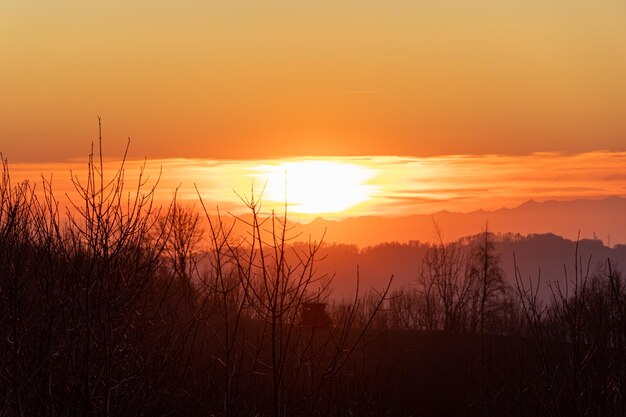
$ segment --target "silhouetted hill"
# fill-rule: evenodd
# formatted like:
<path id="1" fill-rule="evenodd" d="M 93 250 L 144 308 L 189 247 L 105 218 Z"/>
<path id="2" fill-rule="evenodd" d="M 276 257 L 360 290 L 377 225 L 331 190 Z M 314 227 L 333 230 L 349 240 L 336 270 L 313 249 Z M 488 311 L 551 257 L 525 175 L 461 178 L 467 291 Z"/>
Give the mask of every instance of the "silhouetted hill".
<path id="1" fill-rule="evenodd" d="M 414 285 L 418 275 L 421 263 L 427 250 L 427 244 L 418 242 L 381 244 L 360 249 L 353 245 L 331 244 L 323 246 L 319 254 L 325 258 L 318 265 L 318 272 L 335 276 L 333 287 L 337 296 L 347 297 L 353 294 L 356 282 L 356 270 L 359 265 L 360 285 L 362 291 L 371 287 L 381 288 L 393 273 L 394 277 L 394 289 Z M 514 253 L 520 272 L 525 280 L 531 276 L 535 283 L 541 269 L 541 294 L 544 299 L 549 295 L 549 283 L 559 282 L 564 283 L 564 266 L 567 270 L 569 278 L 573 277 L 574 262 L 577 242 L 550 233 L 525 236 L 508 234 L 499 236 L 495 247 L 501 258 L 501 264 L 507 283 L 514 284 Z M 578 242 L 578 253 L 585 268 L 589 263 L 591 273 L 595 270 L 598 263 L 610 258 L 616 267 L 626 265 L 626 245 L 617 245 L 613 248 L 606 247 L 600 240 L 583 239 Z"/>

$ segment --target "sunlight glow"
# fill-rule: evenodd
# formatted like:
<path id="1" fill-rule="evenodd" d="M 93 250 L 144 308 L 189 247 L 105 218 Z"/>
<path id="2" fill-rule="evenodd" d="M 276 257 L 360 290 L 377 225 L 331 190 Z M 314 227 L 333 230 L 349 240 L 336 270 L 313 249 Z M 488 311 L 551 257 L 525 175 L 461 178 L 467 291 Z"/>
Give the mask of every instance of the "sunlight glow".
<path id="1" fill-rule="evenodd" d="M 369 200 L 376 191 L 376 187 L 367 183 L 369 179 L 375 176 L 375 171 L 364 166 L 355 164 L 321 160 L 302 160 L 262 165 L 255 167 L 253 176 L 265 184 L 264 200 L 279 203 L 287 201 L 289 210 L 297 213 L 314 214 L 334 213 L 343 212 Z"/>

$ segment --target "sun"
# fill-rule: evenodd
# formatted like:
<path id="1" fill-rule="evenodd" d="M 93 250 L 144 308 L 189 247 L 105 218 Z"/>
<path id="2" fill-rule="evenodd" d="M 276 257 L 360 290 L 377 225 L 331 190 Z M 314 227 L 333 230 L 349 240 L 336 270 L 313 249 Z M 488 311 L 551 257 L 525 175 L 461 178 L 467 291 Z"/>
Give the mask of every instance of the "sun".
<path id="1" fill-rule="evenodd" d="M 287 202 L 289 211 L 306 214 L 325 214 L 345 212 L 356 206 L 369 200 L 375 192 L 375 187 L 367 182 L 375 175 L 375 171 L 365 166 L 356 164 L 321 160 L 301 160 L 297 161 L 287 161 L 256 166 L 254 177 L 260 179 L 265 185 L 263 200 L 278 203 Z"/>

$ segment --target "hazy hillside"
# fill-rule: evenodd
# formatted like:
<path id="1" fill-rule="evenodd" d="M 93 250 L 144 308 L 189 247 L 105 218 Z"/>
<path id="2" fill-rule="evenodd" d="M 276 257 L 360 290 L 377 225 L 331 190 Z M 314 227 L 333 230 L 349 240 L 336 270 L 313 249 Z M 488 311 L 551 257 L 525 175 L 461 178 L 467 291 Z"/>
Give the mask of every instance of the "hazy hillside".
<path id="1" fill-rule="evenodd" d="M 339 296 L 349 296 L 354 290 L 356 282 L 356 269 L 358 264 L 361 288 L 382 287 L 393 273 L 395 288 L 414 285 L 422 261 L 428 245 L 418 242 L 409 243 L 386 243 L 360 249 L 350 245 L 325 245 L 320 254 L 326 258 L 318 264 L 319 273 L 335 274 L 334 284 L 335 294 Z M 564 282 L 564 267 L 567 268 L 569 276 L 573 276 L 573 268 L 577 242 L 551 234 L 539 234 L 526 237 L 506 235 L 497 242 L 496 247 L 501 257 L 501 265 L 508 283 L 514 284 L 514 253 L 517 260 L 518 267 L 523 277 L 537 279 L 540 269 L 542 283 L 541 292 L 545 298 L 549 293 L 548 283 L 557 281 Z M 626 265 L 626 245 L 616 245 L 613 249 L 603 245 L 601 241 L 584 239 L 579 242 L 578 252 L 585 267 L 589 262 L 591 273 L 595 270 L 597 263 L 609 258 L 617 265 Z"/>

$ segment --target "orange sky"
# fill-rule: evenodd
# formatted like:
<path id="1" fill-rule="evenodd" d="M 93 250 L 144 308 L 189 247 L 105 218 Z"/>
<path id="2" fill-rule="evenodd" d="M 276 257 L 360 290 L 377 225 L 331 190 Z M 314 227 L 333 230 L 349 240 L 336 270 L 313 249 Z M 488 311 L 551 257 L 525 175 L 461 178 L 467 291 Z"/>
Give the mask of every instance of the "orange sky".
<path id="1" fill-rule="evenodd" d="M 623 0 L 425 1 L 385 0 L 255 1 L 139 1 L 7 0 L 0 2 L 0 150 L 13 161 L 61 161 L 84 155 L 94 137 L 96 115 L 103 115 L 109 152 L 121 153 L 125 137 L 132 136 L 131 156 L 152 158 L 264 159 L 276 157 L 366 155 L 524 154 L 542 151 L 580 152 L 601 149 L 626 151 L 626 4 Z"/>
<path id="2" fill-rule="evenodd" d="M 210 212 L 214 213 L 217 205 L 224 213 L 230 211 L 236 214 L 246 212 L 239 197 L 249 198 L 253 187 L 258 198 L 264 188 L 263 211 L 282 210 L 285 194 L 288 199 L 291 220 L 306 222 L 320 216 L 330 219 L 369 215 L 396 216 L 434 213 L 442 210 L 465 212 L 481 209 L 489 210 L 516 206 L 530 199 L 541 201 L 552 200 L 597 199 L 609 196 L 626 196 L 626 152 L 592 152 L 580 154 L 538 153 L 524 156 L 498 155 L 461 155 L 430 157 L 329 157 L 303 163 L 302 157 L 283 160 L 227 161 L 192 159 L 168 159 L 147 161 L 145 170 L 146 190 L 160 177 L 156 197 L 159 202 L 167 205 L 177 189 L 179 200 L 198 206 L 197 185 Z M 83 160 L 60 163 L 23 163 L 9 164 L 13 181 L 27 179 L 40 183 L 41 174 L 53 179 L 54 194 L 61 200 L 74 192 L 70 180 L 70 171 L 84 182 L 86 164 Z M 125 168 L 126 182 L 131 189 L 136 183 L 143 161 L 128 161 Z M 105 167 L 110 175 L 114 174 L 119 162 L 109 161 Z M 311 166 L 317 175 L 310 175 L 309 168 L 299 171 L 303 167 Z"/>

